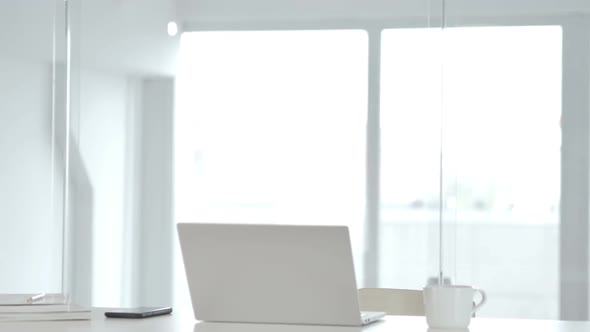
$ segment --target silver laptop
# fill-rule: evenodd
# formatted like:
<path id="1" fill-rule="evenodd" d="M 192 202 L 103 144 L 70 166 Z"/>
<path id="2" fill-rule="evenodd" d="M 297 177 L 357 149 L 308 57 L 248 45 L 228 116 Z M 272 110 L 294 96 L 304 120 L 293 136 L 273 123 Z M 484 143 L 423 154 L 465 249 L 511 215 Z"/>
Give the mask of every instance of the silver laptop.
<path id="1" fill-rule="evenodd" d="M 228 224 L 187 224 L 179 223 L 178 230 L 193 307 L 196 319 L 203 321 L 298 324 L 361 326 L 383 318 L 385 313 L 364 313 L 359 312 L 358 297 L 348 227 L 341 226 L 232 225 Z"/>

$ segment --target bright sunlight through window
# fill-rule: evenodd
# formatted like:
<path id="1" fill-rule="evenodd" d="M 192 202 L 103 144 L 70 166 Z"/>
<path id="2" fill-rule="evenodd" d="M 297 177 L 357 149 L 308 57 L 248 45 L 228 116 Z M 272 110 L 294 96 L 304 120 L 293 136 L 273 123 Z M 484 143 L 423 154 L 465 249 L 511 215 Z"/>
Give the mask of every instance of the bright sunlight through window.
<path id="1" fill-rule="evenodd" d="M 181 55 L 177 79 L 176 140 L 176 222 L 276 223 L 285 224 L 336 224 L 349 226 L 355 253 L 357 275 L 362 275 L 362 261 L 365 183 L 365 130 L 367 103 L 368 38 L 364 30 L 339 31 L 201 32 L 182 34 Z"/>
<path id="2" fill-rule="evenodd" d="M 177 102 L 175 126 L 175 218 L 177 222 L 336 224 L 350 226 L 358 285 L 364 287 L 363 258 L 367 243 L 379 243 L 378 265 L 367 273 L 374 273 L 380 287 L 421 288 L 438 273 L 438 206 L 443 205 L 443 220 L 450 225 L 444 252 L 445 273 L 453 282 L 477 285 L 487 290 L 494 301 L 482 309 L 481 316 L 556 318 L 558 298 L 558 217 L 560 192 L 561 28 L 540 26 L 433 29 L 393 29 L 382 31 L 380 87 L 380 231 L 364 242 L 366 187 L 366 131 L 368 104 L 368 37 L 364 31 L 260 31 L 184 33 L 182 37 L 177 82 Z M 177 303 L 189 303 L 180 258 L 177 252 Z M 443 149 L 442 200 L 440 194 L 441 142 Z"/>
<path id="3" fill-rule="evenodd" d="M 443 222 L 446 226 L 443 253 L 444 272 L 454 283 L 477 285 L 484 288 L 494 299 L 477 315 L 503 317 L 558 318 L 558 251 L 560 182 L 562 30 L 557 26 L 432 29 L 389 29 L 382 32 L 381 79 L 381 200 L 379 287 L 420 288 L 439 271 L 438 224 L 441 200 L 439 183 L 441 138 L 443 155 L 442 170 L 442 190 Z"/>

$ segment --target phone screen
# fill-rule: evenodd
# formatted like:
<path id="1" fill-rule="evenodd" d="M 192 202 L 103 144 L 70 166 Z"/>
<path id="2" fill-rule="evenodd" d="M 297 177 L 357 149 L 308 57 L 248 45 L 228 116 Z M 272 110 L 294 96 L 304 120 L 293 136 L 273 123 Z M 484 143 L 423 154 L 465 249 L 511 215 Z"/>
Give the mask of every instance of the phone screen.
<path id="1" fill-rule="evenodd" d="M 168 314 L 172 312 L 172 307 L 137 307 L 135 308 L 125 308 L 110 310 L 104 313 L 106 317 L 119 318 L 141 318 L 152 317 L 154 316 Z"/>

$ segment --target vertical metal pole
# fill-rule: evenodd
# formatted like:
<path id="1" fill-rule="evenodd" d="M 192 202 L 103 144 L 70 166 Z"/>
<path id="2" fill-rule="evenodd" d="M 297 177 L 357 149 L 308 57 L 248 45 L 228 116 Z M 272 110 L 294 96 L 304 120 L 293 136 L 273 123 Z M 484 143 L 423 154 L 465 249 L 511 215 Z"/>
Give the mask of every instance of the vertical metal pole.
<path id="1" fill-rule="evenodd" d="M 51 203 L 50 210 L 52 221 L 55 221 L 56 216 L 55 211 L 55 201 L 56 197 L 55 192 L 55 180 L 56 160 L 55 156 L 56 152 L 55 145 L 56 147 L 56 125 L 57 91 L 56 87 L 57 81 L 57 34 L 59 14 L 59 8 L 62 8 L 56 4 L 54 6 L 54 16 L 52 36 L 52 87 L 51 85 L 52 90 L 51 121 L 51 140 L 50 173 L 51 177 L 50 182 L 50 195 Z"/>
<path id="2" fill-rule="evenodd" d="M 441 286 L 444 282 L 444 266 L 443 262 L 444 258 L 443 251 L 443 223 L 444 201 L 443 165 L 443 133 L 444 95 L 444 63 L 445 59 L 444 44 L 444 32 L 446 21 L 446 1 L 442 0 L 441 13 L 441 30 L 440 39 L 441 37 L 440 48 L 441 63 L 440 70 L 440 143 L 439 150 L 440 154 L 439 165 L 439 275 L 438 282 Z"/>
<path id="3" fill-rule="evenodd" d="M 68 276 L 69 267 L 67 262 L 69 246 L 69 227 L 68 223 L 69 217 L 69 202 L 70 168 L 70 136 L 71 104 L 70 86 L 71 82 L 71 50 L 70 9 L 68 0 L 64 0 L 65 7 L 66 27 L 66 86 L 66 98 L 65 103 L 66 107 L 65 122 L 65 144 L 64 167 L 63 210 L 62 233 L 62 283 L 61 287 L 62 293 L 67 294 L 69 281 Z"/>

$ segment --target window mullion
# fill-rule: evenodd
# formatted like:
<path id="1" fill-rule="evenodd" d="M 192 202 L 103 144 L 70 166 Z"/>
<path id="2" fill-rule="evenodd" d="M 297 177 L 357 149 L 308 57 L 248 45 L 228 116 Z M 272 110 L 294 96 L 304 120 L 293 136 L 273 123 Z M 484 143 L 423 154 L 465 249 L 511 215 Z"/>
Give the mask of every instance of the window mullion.
<path id="1" fill-rule="evenodd" d="M 590 213 L 589 209 L 590 161 L 590 120 L 589 116 L 590 102 L 588 95 L 590 88 L 590 28 L 585 20 L 577 20 L 563 26 L 563 95 L 562 116 L 561 181 L 560 236 L 560 319 L 569 320 L 588 320 L 589 316 L 588 296 L 589 292 L 589 244 L 589 227 Z"/>
<path id="2" fill-rule="evenodd" d="M 379 249 L 379 231 L 380 179 L 380 81 L 381 31 L 379 28 L 374 30 L 369 30 L 369 49 L 368 94 L 367 135 L 367 158 L 366 181 L 366 243 L 365 247 L 366 253 L 364 261 L 364 287 L 378 287 L 379 257 L 378 258 Z"/>

